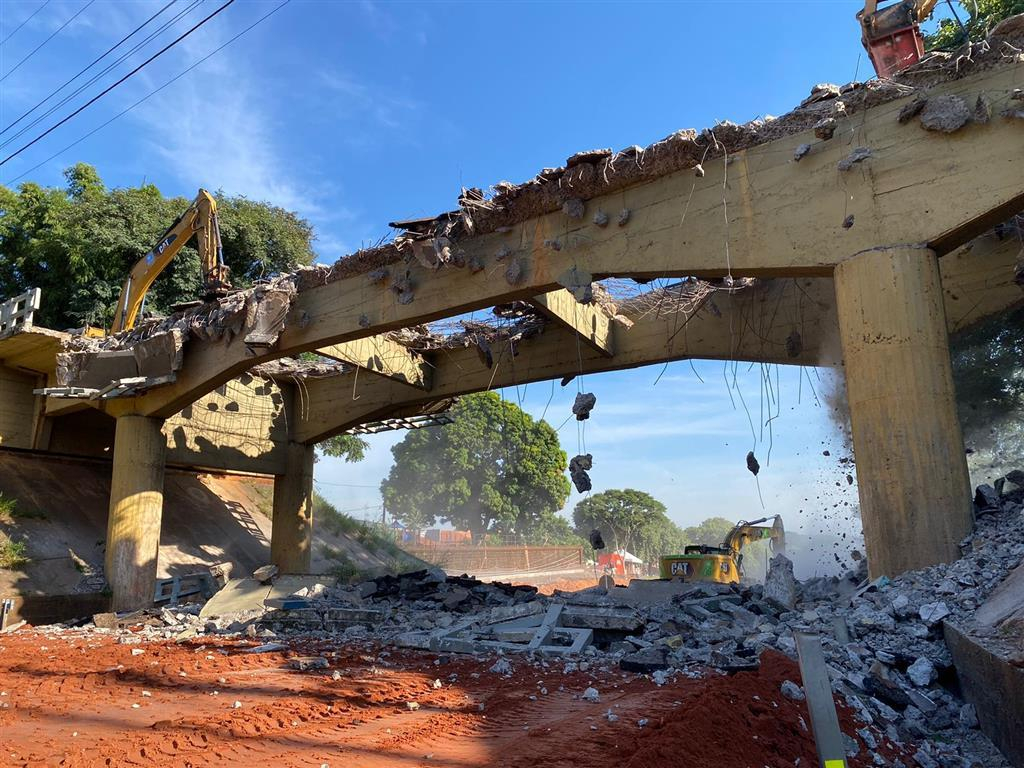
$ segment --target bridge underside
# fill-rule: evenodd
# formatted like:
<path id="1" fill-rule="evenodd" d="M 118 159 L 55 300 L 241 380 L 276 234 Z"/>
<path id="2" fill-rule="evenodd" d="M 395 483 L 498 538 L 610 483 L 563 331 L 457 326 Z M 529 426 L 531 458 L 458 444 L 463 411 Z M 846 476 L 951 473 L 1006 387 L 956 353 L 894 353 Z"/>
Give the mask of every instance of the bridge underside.
<path id="1" fill-rule="evenodd" d="M 585 153 L 519 187 L 499 185 L 490 201 L 470 190 L 462 195 L 458 212 L 405 224 L 395 243 L 300 273 L 110 341 L 104 350 L 76 341 L 44 373 L 50 386 L 86 388 L 93 399 L 48 398 L 41 421 L 96 407 L 117 420 L 107 571 L 119 608 L 146 602 L 143 586 L 158 543 L 164 423 L 251 369 L 277 383 L 285 427 L 275 438 L 274 558 L 286 571 L 308 568 L 313 444 L 367 421 L 412 413 L 442 399 L 499 386 L 695 357 L 845 367 L 867 549 L 872 574 L 892 574 L 952 559 L 971 524 L 970 491 L 954 399 L 947 334 L 1015 304 L 1023 297 L 1013 275 L 1020 253 L 1019 234 L 993 229 L 1024 210 L 1024 106 L 1013 90 L 1023 84 L 1020 66 L 1005 46 L 1016 33 L 966 62 L 912 71 L 900 80 L 820 94 L 778 121 L 676 134 L 644 150 Z M 439 340 L 399 330 L 496 306 L 506 320 L 498 329 L 471 327 L 458 337 Z M 287 370 L 265 364 L 312 349 L 341 362 L 341 373 L 303 378 L 293 397 Z M 623 300 L 591 286 L 608 278 L 679 281 Z M 135 378 L 144 384 L 119 390 L 116 383 Z"/>

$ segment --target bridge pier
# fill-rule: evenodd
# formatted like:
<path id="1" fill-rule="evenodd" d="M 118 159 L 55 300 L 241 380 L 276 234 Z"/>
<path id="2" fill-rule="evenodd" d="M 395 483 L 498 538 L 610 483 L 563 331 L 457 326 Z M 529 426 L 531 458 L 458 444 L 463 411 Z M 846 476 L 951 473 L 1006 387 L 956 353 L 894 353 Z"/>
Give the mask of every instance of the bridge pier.
<path id="1" fill-rule="evenodd" d="M 936 253 L 922 246 L 892 246 L 862 252 L 835 267 L 834 281 L 855 452 L 861 514 L 871 576 L 893 575 L 958 558 L 957 544 L 972 528 L 970 484 L 960 426 L 957 415 L 940 274 Z"/>
<path id="2" fill-rule="evenodd" d="M 146 607 L 153 603 L 161 527 L 166 440 L 161 430 L 163 420 L 131 414 L 118 416 L 116 425 L 105 559 L 106 577 L 112 591 L 112 611 L 124 611 Z"/>
<path id="3" fill-rule="evenodd" d="M 289 441 L 286 447 L 285 474 L 275 475 L 274 484 L 272 530 L 271 539 L 271 560 L 282 573 L 309 573 L 311 568 L 312 542 L 312 485 L 315 450 L 313 445 Z"/>

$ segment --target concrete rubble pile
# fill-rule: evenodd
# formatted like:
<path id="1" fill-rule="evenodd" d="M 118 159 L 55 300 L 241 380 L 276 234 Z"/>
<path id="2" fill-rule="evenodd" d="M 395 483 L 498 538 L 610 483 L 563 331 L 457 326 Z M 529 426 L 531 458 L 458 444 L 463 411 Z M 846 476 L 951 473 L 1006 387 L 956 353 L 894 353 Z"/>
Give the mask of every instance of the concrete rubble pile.
<path id="1" fill-rule="evenodd" d="M 329 586 L 306 576 L 305 586 L 290 592 L 287 586 L 244 611 L 217 611 L 217 596 L 204 606 L 172 607 L 119 617 L 109 613 L 94 617 L 98 631 L 120 632 L 122 642 L 137 643 L 146 637 L 184 639 L 204 634 L 247 637 L 260 643 L 251 652 L 285 649 L 290 641 L 317 640 L 418 649 L 438 654 L 467 653 L 482 659 L 497 656 L 493 671 L 505 675 L 521 664 L 649 675 L 659 686 L 679 676 L 695 678 L 758 669 L 760 653 L 773 648 L 795 658 L 794 632 L 812 632 L 821 638 L 834 689 L 854 712 L 863 745 L 891 744 L 914 753 L 913 763 L 923 768 L 1007 765 L 979 727 L 979 711 L 963 700 L 947 639 L 952 631 L 994 641 L 1010 667 L 1024 668 L 1024 597 L 1018 587 L 1012 609 L 988 627 L 978 621 L 990 596 L 1024 585 L 1024 482 L 1024 473 L 1012 473 L 1005 481 L 978 489 L 975 532 L 961 543 L 962 558 L 953 563 L 868 581 L 866 561 L 844 576 L 797 581 L 784 554 L 773 557 L 766 584 L 740 585 L 635 579 L 628 585 L 541 596 L 535 587 L 481 582 L 467 576 L 448 576 L 437 568 L 379 578 L 351 586 Z M 289 583 L 271 567 L 247 582 L 265 590 Z M 875 752 L 862 758 L 885 765 Z M 787 695 L 803 696 L 795 682 Z"/>

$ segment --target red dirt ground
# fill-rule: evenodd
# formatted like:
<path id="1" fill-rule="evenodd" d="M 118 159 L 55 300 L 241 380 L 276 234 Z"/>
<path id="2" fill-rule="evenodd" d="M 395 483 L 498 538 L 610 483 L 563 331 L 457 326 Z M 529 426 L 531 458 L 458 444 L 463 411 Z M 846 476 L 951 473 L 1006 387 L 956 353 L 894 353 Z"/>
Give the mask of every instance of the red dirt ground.
<path id="1" fill-rule="evenodd" d="M 23 630 L 0 638 L 0 766 L 239 766 L 380 768 L 398 766 L 608 767 L 719 766 L 726 768 L 775 768 L 816 765 L 806 705 L 785 699 L 778 691 L 782 679 L 800 680 L 796 663 L 776 653 L 764 654 L 760 672 L 693 680 L 682 677 L 659 688 L 646 678 L 616 671 L 562 674 L 563 661 L 541 670 L 513 657 L 514 673 L 508 680 L 488 671 L 493 661 L 454 656 L 440 664 L 436 654 L 367 650 L 321 643 L 305 645 L 300 651 L 322 653 L 330 660 L 331 669 L 298 673 L 286 664 L 295 651 L 255 654 L 243 651 L 255 643 L 223 640 L 120 645 L 110 636 L 78 633 L 50 634 Z M 578 696 L 589 684 L 601 691 L 598 703 L 583 702 Z M 844 732 L 854 733 L 852 716 L 841 709 Z M 609 709 L 619 718 L 613 723 L 604 716 Z M 851 768 L 868 764 L 854 758 Z"/>

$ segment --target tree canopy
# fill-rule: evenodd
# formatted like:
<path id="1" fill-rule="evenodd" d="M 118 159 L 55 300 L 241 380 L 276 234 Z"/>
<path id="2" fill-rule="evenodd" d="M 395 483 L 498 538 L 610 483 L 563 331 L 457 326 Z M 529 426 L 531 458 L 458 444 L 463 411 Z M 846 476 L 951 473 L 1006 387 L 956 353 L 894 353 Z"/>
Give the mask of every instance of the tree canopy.
<path id="1" fill-rule="evenodd" d="M 494 393 L 488 392 L 462 397 L 451 412 L 454 422 L 437 428 L 412 430 L 392 450 L 395 463 L 380 489 L 389 512 L 409 527 L 425 529 L 440 519 L 479 536 L 489 533 L 518 534 L 530 541 L 535 534 L 551 538 L 565 535 L 567 526 L 560 526 L 556 514 L 569 496 L 569 482 L 565 474 L 567 459 L 554 429 L 544 421 L 537 422 L 515 404 L 504 401 Z"/>
<path id="2" fill-rule="evenodd" d="M 984 38 L 992 28 L 1002 20 L 1013 15 L 1024 13 L 1024 0 L 972 0 L 972 3 L 962 3 L 963 13 L 967 16 L 962 28 L 955 18 L 949 17 L 939 19 L 938 26 L 934 33 L 926 36 L 926 46 L 928 50 L 951 49 L 961 45 L 970 40 L 978 40 Z"/>
<path id="3" fill-rule="evenodd" d="M 586 537 L 593 528 L 598 529 L 612 549 L 625 549 L 647 561 L 652 561 L 679 548 L 682 543 L 683 532 L 667 517 L 665 505 L 645 492 L 629 488 L 621 490 L 610 490 L 595 494 L 580 501 L 574 509 L 573 519 L 579 534 Z"/>
<path id="4" fill-rule="evenodd" d="M 144 256 L 189 204 L 188 198 L 166 197 L 152 184 L 116 189 L 106 188 L 95 168 L 82 162 L 65 171 L 66 186 L 45 188 L 31 182 L 20 185 L 16 191 L 0 185 L 0 299 L 19 294 L 30 288 L 42 288 L 42 304 L 36 323 L 56 330 L 85 325 L 110 326 L 121 285 L 134 263 Z M 225 259 L 236 287 L 246 287 L 258 278 L 313 262 L 313 227 L 296 214 L 270 204 L 215 193 Z M 172 305 L 197 298 L 200 291 L 200 266 L 198 252 L 190 245 L 183 248 L 153 286 L 147 298 L 147 310 L 166 313 Z"/>
<path id="5" fill-rule="evenodd" d="M 735 521 L 731 521 L 723 517 L 712 517 L 706 519 L 696 526 L 687 527 L 683 532 L 685 543 L 691 545 L 720 546 L 724 541 L 727 534 L 735 526 Z"/>

